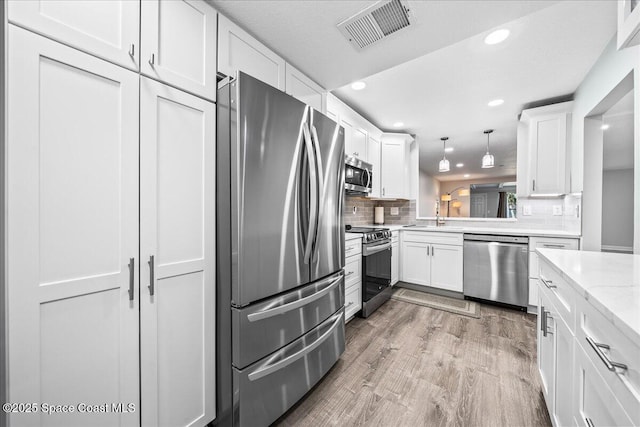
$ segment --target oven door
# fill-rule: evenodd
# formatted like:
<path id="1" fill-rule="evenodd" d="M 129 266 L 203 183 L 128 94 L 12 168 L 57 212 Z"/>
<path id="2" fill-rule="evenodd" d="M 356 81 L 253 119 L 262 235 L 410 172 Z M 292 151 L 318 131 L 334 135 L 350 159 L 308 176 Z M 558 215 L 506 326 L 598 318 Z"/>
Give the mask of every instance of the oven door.
<path id="1" fill-rule="evenodd" d="M 363 302 L 366 303 L 385 291 L 390 288 L 391 280 L 391 241 L 374 244 L 367 244 L 363 246 Z"/>

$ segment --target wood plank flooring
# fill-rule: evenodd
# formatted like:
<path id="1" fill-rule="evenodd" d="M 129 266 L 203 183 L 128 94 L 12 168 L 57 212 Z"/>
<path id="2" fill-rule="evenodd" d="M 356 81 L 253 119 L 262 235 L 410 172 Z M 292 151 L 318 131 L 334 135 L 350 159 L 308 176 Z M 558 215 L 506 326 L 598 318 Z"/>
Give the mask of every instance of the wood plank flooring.
<path id="1" fill-rule="evenodd" d="M 421 426 L 552 426 L 543 398 L 536 365 L 536 316 L 482 304 L 480 320 L 391 299 L 367 319 L 356 318 L 346 325 L 346 351 L 328 375 L 302 400 L 274 424 L 281 426 Z"/>

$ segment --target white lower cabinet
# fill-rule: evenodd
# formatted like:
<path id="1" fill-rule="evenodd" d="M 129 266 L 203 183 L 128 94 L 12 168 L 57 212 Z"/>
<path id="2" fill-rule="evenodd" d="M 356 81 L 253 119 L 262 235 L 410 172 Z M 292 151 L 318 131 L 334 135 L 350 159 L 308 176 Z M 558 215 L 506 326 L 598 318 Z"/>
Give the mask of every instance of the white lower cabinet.
<path id="1" fill-rule="evenodd" d="M 361 237 L 347 240 L 345 244 L 345 318 L 347 322 L 353 318 L 356 313 L 362 309 L 362 262 Z"/>
<path id="2" fill-rule="evenodd" d="M 400 262 L 401 256 L 399 250 L 399 231 L 392 231 L 392 240 L 391 271 L 391 286 L 393 286 L 399 281 L 400 267 Z"/>
<path id="3" fill-rule="evenodd" d="M 563 277 L 546 261 L 540 259 L 537 356 L 543 391 L 547 407 L 554 426 L 576 425 L 588 427 L 595 426 L 617 426 L 640 425 L 640 377 L 639 362 L 640 346 L 627 338 L 615 325 L 592 306 L 591 302 L 579 295 Z M 619 363 L 627 368 L 606 365 L 606 361 Z"/>
<path id="4" fill-rule="evenodd" d="M 213 286 L 214 282 L 214 190 L 215 104 L 139 76 L 133 72 L 10 24 L 8 69 L 7 210 L 8 333 L 8 401 L 74 405 L 76 411 L 43 416 L 39 414 L 9 414 L 9 425 L 53 425 L 76 426 L 99 425 L 205 425 L 215 418 Z M 82 412 L 77 404 L 98 405 L 122 403 L 124 411 Z"/>
<path id="5" fill-rule="evenodd" d="M 529 299 L 528 304 L 532 306 L 536 306 L 538 302 L 538 289 L 537 285 L 539 275 L 538 256 L 535 251 L 539 248 L 544 248 L 570 250 L 577 250 L 579 247 L 579 238 L 548 237 L 532 236 L 529 240 Z"/>
<path id="6" fill-rule="evenodd" d="M 410 283 L 459 292 L 463 291 L 463 245 L 462 234 L 451 233 L 403 232 L 402 244 L 401 275 L 401 280 Z"/>

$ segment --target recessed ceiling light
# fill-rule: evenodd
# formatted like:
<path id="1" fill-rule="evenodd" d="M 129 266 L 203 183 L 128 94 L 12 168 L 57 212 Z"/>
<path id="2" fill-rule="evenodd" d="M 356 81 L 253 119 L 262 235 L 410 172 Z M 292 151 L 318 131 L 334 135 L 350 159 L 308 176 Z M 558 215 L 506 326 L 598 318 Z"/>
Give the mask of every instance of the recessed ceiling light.
<path id="1" fill-rule="evenodd" d="M 400 128 L 404 126 L 404 123 L 402 122 L 395 122 L 393 125 L 393 127 L 398 128 Z"/>
<path id="2" fill-rule="evenodd" d="M 499 29 L 489 34 L 484 40 L 485 44 L 492 45 L 500 43 L 506 39 L 509 36 L 510 32 L 508 29 Z"/>
<path id="3" fill-rule="evenodd" d="M 610 128 L 610 125 L 608 124 L 603 124 L 601 127 L 602 130 L 606 130 Z"/>
<path id="4" fill-rule="evenodd" d="M 470 174 L 464 174 L 463 177 L 466 178 L 470 177 Z"/>
<path id="5" fill-rule="evenodd" d="M 462 163 L 458 163 L 457 162 L 456 167 L 460 168 L 464 166 L 464 164 Z"/>
<path id="6" fill-rule="evenodd" d="M 444 151 L 448 153 L 451 152 L 455 151 L 454 150 L 454 148 L 452 147 L 447 147 Z"/>
<path id="7" fill-rule="evenodd" d="M 358 81 L 351 84 L 351 88 L 354 90 L 361 90 L 365 88 L 366 87 L 366 83 L 362 81 Z"/>
<path id="8" fill-rule="evenodd" d="M 496 99 L 491 101 L 486 104 L 491 107 L 502 105 L 504 102 L 504 100 L 500 99 Z"/>

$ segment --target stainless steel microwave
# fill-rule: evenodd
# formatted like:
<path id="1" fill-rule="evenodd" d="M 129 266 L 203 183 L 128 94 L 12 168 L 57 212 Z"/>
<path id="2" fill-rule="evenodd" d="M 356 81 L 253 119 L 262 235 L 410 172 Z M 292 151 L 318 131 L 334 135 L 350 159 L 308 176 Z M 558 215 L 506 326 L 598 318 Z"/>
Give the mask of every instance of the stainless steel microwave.
<path id="1" fill-rule="evenodd" d="M 349 156 L 345 156 L 345 189 L 348 194 L 361 195 L 368 195 L 372 190 L 372 183 L 373 179 L 372 172 L 372 165 L 355 157 Z"/>

